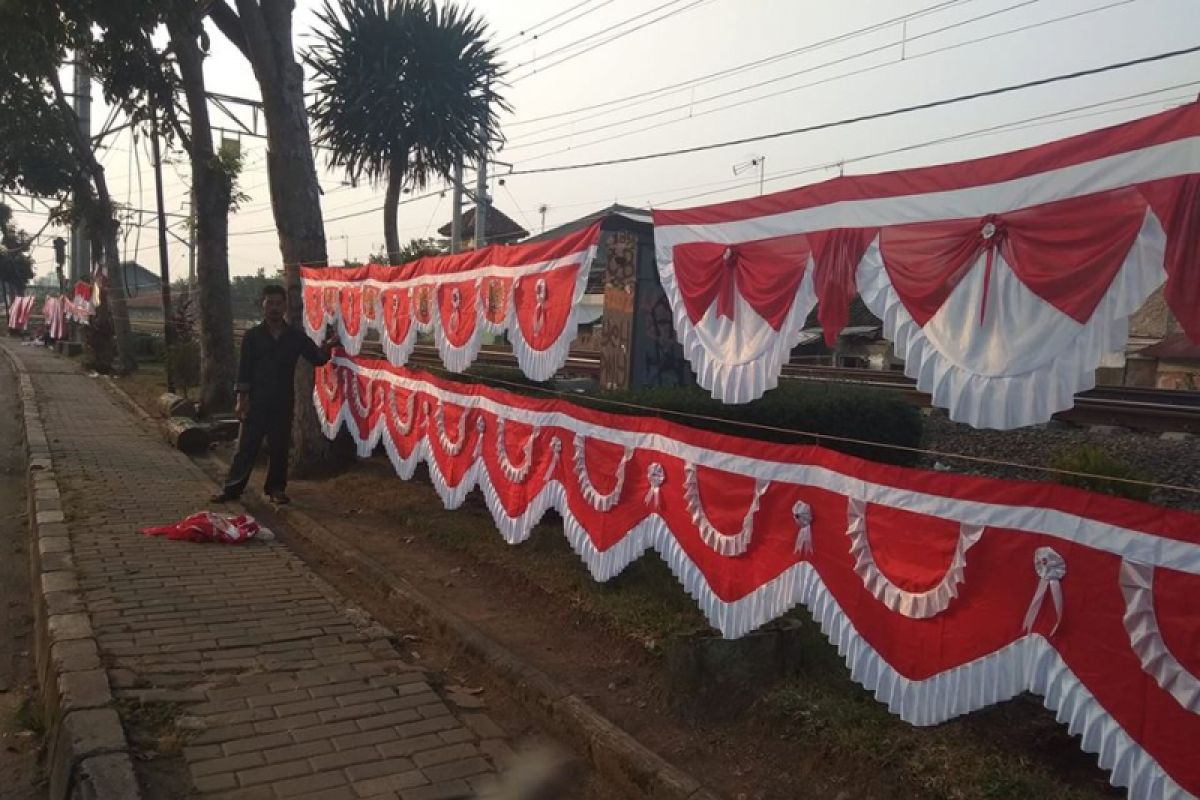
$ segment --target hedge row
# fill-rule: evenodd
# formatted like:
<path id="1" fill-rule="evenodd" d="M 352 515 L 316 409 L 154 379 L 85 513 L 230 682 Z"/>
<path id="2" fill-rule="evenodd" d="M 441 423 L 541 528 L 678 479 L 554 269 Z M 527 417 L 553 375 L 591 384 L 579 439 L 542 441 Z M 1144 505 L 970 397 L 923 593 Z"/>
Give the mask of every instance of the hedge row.
<path id="1" fill-rule="evenodd" d="M 876 445 L 920 448 L 923 434 L 923 419 L 919 411 L 898 393 L 880 389 L 821 382 L 785 381 L 756 402 L 729 406 L 713 399 L 699 387 L 648 388 L 573 394 L 571 402 L 598 410 L 631 415 L 661 417 L 696 428 L 765 441 L 801 444 L 817 443 L 834 450 L 880 462 L 911 466 L 919 459 L 915 452 Z M 546 397 L 544 390 L 554 388 L 552 383 L 535 383 L 513 368 L 477 367 L 454 379 L 485 384 L 523 394 Z M 852 439 L 864 444 L 832 440 L 824 437 Z M 637 407 L 618 406 L 615 402 Z"/>

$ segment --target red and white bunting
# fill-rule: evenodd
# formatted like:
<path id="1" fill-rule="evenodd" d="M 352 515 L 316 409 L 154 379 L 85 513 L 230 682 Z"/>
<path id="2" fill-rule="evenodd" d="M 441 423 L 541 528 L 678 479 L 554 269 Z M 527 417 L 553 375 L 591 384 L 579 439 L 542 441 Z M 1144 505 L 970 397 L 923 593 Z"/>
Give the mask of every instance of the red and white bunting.
<path id="1" fill-rule="evenodd" d="M 622 416 L 437 378 L 385 363 L 340 355 L 317 372 L 314 403 L 329 438 L 344 425 L 365 457 L 380 444 L 405 480 L 422 461 L 446 507 L 455 508 L 478 487 L 504 539 L 521 543 L 549 508 L 560 513 L 569 542 L 597 580 L 608 580 L 651 548 L 660 554 L 715 628 L 737 638 L 802 603 L 848 662 L 852 676 L 903 719 L 927 726 L 1034 691 L 1132 797 L 1181 798 L 1200 794 L 1200 649 L 1200 516 L 1060 486 L 956 475 L 881 465 L 811 446 L 773 444 L 702 431 L 654 418 Z"/>
<path id="2" fill-rule="evenodd" d="M 828 343 L 836 341 L 856 292 L 882 323 L 908 373 L 954 419 L 978 427 L 1006 429 L 1041 422 L 1072 405 L 1075 393 L 1091 388 L 1102 356 L 1125 347 L 1128 317 L 1164 282 L 1166 300 L 1192 340 L 1200 341 L 1200 102 L 1179 109 L 1025 150 L 949 165 L 843 178 L 767 196 L 692 209 L 654 211 L 658 269 L 674 314 L 678 336 L 702 386 L 724 402 L 748 402 L 774 387 L 808 315 L 815 305 Z"/>
<path id="3" fill-rule="evenodd" d="M 598 222 L 587 229 L 550 241 L 512 246 L 495 245 L 457 255 L 427 257 L 399 266 L 374 265 L 354 268 L 302 269 L 306 331 L 315 341 L 322 341 L 326 325 L 333 322 L 347 351 L 357 355 L 368 330 L 378 330 L 387 358 L 396 365 L 406 364 L 419 333 L 432 333 L 443 363 L 451 372 L 465 371 L 479 354 L 483 332 L 508 335 L 521 370 L 533 380 L 546 380 L 564 365 L 577 331 L 576 307 L 587 288 L 588 272 L 596 254 L 600 230 Z"/>
<path id="4" fill-rule="evenodd" d="M 8 310 L 8 329 L 18 331 L 26 331 L 32 314 L 35 301 L 34 295 L 23 295 L 12 300 Z"/>

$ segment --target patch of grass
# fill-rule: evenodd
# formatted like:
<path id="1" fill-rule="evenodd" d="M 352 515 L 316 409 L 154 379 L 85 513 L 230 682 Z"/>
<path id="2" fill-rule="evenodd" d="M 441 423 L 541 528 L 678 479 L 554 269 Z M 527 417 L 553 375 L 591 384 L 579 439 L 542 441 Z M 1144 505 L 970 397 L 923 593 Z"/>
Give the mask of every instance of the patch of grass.
<path id="1" fill-rule="evenodd" d="M 411 482 L 398 482 L 386 460 L 379 459 L 331 479 L 328 496 L 348 500 L 363 510 L 386 516 L 396 525 L 401 536 L 414 534 L 448 552 L 461 553 L 483 569 L 492 565 L 539 588 L 610 630 L 625 634 L 655 653 L 665 637 L 709 627 L 700 612 L 658 555 L 650 552 L 605 583 L 597 583 L 567 541 L 559 515 L 551 511 L 522 544 L 508 545 L 497 531 L 491 517 L 478 495 L 474 492 L 461 509 L 446 511 L 428 486 L 426 470 L 421 466 Z"/>
<path id="2" fill-rule="evenodd" d="M 802 621 L 805 660 L 796 675 L 780 684 L 758 703 L 761 715 L 778 726 L 779 735 L 820 751 L 822 757 L 871 774 L 887 775 L 897 797 L 919 797 L 931 800 L 1025 800 L 1032 797 L 1080 800 L 1122 796 L 1106 784 L 1091 758 L 1079 752 L 1076 743 L 1034 703 L 1020 699 L 930 728 L 915 728 L 888 712 L 885 706 L 850 679 L 848 670 L 805 611 L 790 615 Z"/>
<path id="3" fill-rule="evenodd" d="M 1104 480 L 1105 477 L 1131 480 L 1148 481 L 1147 477 L 1119 458 L 1109 454 L 1099 447 L 1092 445 L 1081 445 L 1059 452 L 1050 465 L 1056 469 L 1088 474 L 1084 475 L 1057 475 L 1056 479 L 1059 483 L 1096 492 L 1148 502 L 1151 492 L 1151 487 L 1119 480 Z"/>
<path id="4" fill-rule="evenodd" d="M 19 729 L 34 732 L 39 738 L 44 736 L 47 728 L 42 706 L 37 696 L 33 694 L 25 694 L 15 711 L 14 720 Z"/>
<path id="5" fill-rule="evenodd" d="M 187 740 L 187 735 L 176 727 L 176 721 L 182 712 L 182 707 L 176 703 L 144 703 L 128 698 L 119 698 L 114 703 L 131 742 L 141 750 L 153 755 L 173 755 L 180 754 Z"/>

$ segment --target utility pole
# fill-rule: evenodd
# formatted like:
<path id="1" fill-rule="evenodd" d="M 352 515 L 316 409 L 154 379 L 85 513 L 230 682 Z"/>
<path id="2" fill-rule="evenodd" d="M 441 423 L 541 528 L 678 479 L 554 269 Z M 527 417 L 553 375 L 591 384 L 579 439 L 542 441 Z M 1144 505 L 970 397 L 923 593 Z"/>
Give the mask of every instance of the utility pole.
<path id="1" fill-rule="evenodd" d="M 73 77 L 73 107 L 78 119 L 80 129 L 86 142 L 92 142 L 90 113 L 91 107 L 91 76 L 84 51 L 80 48 L 75 54 Z M 71 229 L 70 246 L 70 284 L 91 277 L 90 240 L 83 223 L 79 222 Z M 76 193 L 74 200 L 77 204 L 83 199 Z"/>
<path id="2" fill-rule="evenodd" d="M 481 121 L 481 145 L 478 159 L 475 213 L 475 232 L 474 241 L 476 250 L 486 245 L 487 216 L 488 209 L 487 180 L 488 164 L 490 145 L 490 136 L 488 128 L 488 117 L 489 111 L 485 109 L 484 117 Z M 490 82 L 488 87 L 485 91 L 485 101 L 490 105 Z"/>
<path id="3" fill-rule="evenodd" d="M 463 191 L 463 156 L 460 152 L 455 159 L 452 198 L 452 211 L 450 252 L 453 254 L 461 251 L 462 229 Z"/>
<path id="4" fill-rule="evenodd" d="M 167 392 L 174 393 L 175 389 L 172 362 L 174 335 L 171 317 L 171 302 L 166 223 L 162 175 L 162 164 L 157 116 L 155 114 L 151 135 L 158 222 L 158 236 L 160 267 L 160 285 L 163 316 L 163 330 L 166 358 L 166 376 Z"/>

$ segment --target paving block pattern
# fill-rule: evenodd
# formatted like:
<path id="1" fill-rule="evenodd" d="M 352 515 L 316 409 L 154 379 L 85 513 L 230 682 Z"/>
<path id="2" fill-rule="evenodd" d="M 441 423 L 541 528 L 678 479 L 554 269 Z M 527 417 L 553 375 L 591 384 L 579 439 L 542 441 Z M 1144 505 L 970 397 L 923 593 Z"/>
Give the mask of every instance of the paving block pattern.
<path id="1" fill-rule="evenodd" d="M 196 791 L 211 798 L 398 798 L 408 800 L 473 796 L 471 787 L 496 770 L 498 728 L 477 708 L 465 714 L 434 690 L 423 671 L 403 661 L 391 646 L 388 632 L 342 598 L 279 543 L 254 542 L 240 547 L 172 542 L 138 535 L 139 528 L 173 521 L 205 508 L 214 486 L 193 463 L 148 431 L 97 381 L 51 353 L 28 349 L 17 354 L 32 378 L 62 494 L 60 517 L 44 520 L 45 527 L 66 525 L 70 547 L 61 536 L 45 538 L 47 552 L 68 554 L 75 568 L 46 591 L 78 590 L 87 608 L 57 614 L 62 649 L 74 645 L 69 627 L 89 627 L 114 696 L 125 703 L 176 703 L 179 711 L 174 724 L 187 738 L 184 754 Z M 106 687 L 91 679 L 75 688 L 79 696 L 101 704 Z"/>

